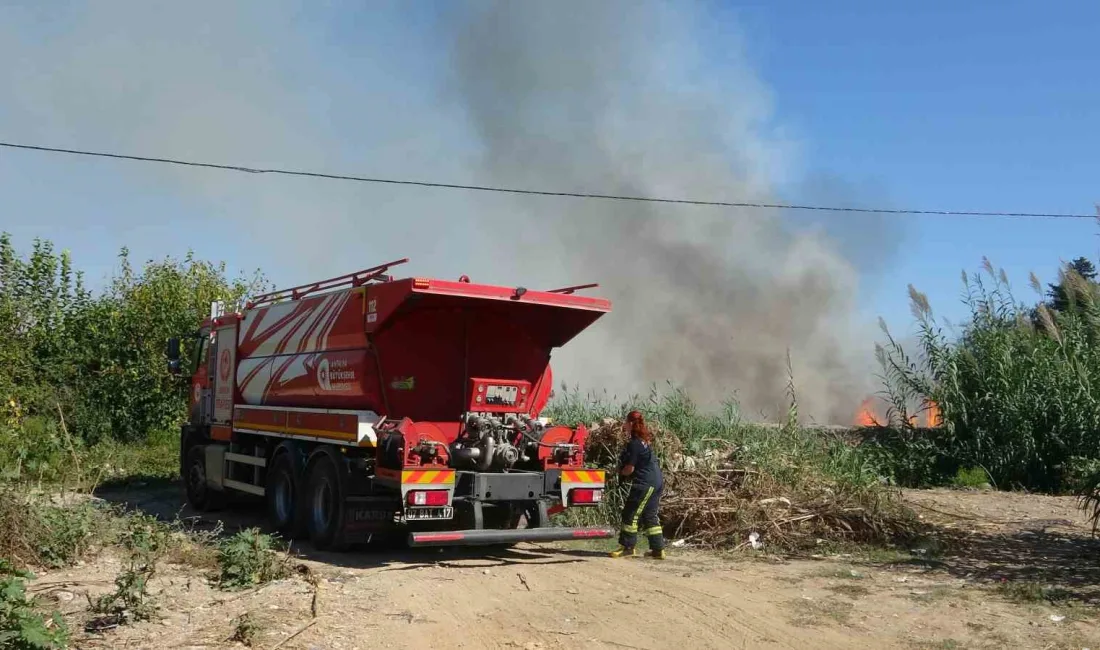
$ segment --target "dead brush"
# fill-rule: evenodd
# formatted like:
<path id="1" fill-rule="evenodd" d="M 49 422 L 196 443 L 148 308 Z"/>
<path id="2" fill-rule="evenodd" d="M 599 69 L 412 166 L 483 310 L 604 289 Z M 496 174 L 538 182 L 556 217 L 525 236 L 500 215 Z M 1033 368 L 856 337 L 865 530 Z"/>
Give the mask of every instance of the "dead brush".
<path id="1" fill-rule="evenodd" d="M 861 450 L 834 435 L 799 425 L 793 380 L 788 384 L 791 407 L 785 423 L 777 427 L 742 422 L 735 403 L 729 403 L 718 413 L 701 413 L 683 391 L 653 393 L 642 408 L 651 427 L 666 483 L 660 509 L 665 536 L 701 546 L 730 549 L 750 546 L 749 537 L 754 531 L 768 550 L 797 552 L 817 547 L 819 539 L 832 543 L 882 544 L 911 538 L 920 528 L 917 518 L 890 489 L 880 484 L 876 471 Z M 612 407 L 602 402 L 592 402 L 588 411 L 580 398 L 565 396 L 569 420 L 589 423 L 592 429 L 586 442 L 586 463 L 608 471 L 608 489 L 600 511 L 569 512 L 564 516 L 572 524 L 619 524 L 623 483 L 614 477 L 626 437 L 618 413 L 630 410 L 626 406 Z"/>
<path id="2" fill-rule="evenodd" d="M 727 468 L 710 471 L 677 471 L 668 476 L 667 496 L 662 503 L 662 514 L 666 535 L 714 548 L 744 548 L 750 545 L 749 535 L 755 531 L 765 545 L 776 550 L 797 551 L 815 548 L 818 539 L 867 544 L 879 544 L 914 536 L 918 529 L 918 521 L 896 498 L 880 489 L 846 486 L 831 482 L 807 480 L 799 485 L 778 482 L 765 473 L 751 468 Z"/>
<path id="3" fill-rule="evenodd" d="M 608 418 L 592 425 L 585 446 L 586 462 L 596 466 L 604 467 L 617 465 L 620 453 L 628 441 L 628 436 L 623 429 L 623 423 L 619 420 Z M 675 458 L 683 453 L 684 445 L 677 436 L 659 425 L 651 425 L 650 430 L 654 437 L 654 447 L 661 458 Z"/>

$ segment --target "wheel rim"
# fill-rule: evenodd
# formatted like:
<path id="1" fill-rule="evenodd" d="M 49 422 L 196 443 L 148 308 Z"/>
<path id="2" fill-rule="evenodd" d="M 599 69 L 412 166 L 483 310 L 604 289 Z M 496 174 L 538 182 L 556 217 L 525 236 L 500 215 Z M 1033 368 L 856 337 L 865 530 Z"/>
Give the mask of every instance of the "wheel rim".
<path id="1" fill-rule="evenodd" d="M 292 485 L 285 473 L 279 472 L 274 491 L 274 506 L 277 523 L 281 525 L 288 521 L 291 517 L 293 498 Z"/>
<path id="2" fill-rule="evenodd" d="M 314 528 L 319 532 L 327 531 L 329 527 L 331 518 L 331 503 L 332 499 L 331 486 L 327 480 L 323 480 L 318 487 L 315 493 L 312 511 L 313 515 Z"/>

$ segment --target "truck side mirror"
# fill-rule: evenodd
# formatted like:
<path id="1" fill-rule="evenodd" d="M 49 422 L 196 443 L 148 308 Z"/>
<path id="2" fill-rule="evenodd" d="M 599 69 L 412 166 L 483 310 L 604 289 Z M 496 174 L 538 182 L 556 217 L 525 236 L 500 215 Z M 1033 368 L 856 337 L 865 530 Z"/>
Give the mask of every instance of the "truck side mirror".
<path id="1" fill-rule="evenodd" d="M 181 366 L 180 355 L 180 339 L 176 337 L 168 338 L 166 349 L 166 355 L 168 359 L 168 369 L 171 374 L 175 375 L 179 374 Z"/>

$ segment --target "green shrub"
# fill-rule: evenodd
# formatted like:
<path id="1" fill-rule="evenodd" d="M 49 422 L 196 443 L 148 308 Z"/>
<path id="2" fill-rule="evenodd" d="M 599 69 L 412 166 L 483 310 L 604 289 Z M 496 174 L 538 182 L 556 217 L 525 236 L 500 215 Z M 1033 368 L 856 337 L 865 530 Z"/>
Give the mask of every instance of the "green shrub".
<path id="1" fill-rule="evenodd" d="M 62 438 L 60 429 L 56 421 L 42 416 L 36 416 L 22 420 L 20 428 L 0 430 L 0 480 L 33 480 L 56 481 L 62 478 L 66 471 L 71 470 L 71 457 Z"/>
<path id="2" fill-rule="evenodd" d="M 14 650 L 48 650 L 68 647 L 70 637 L 69 632 L 59 613 L 54 611 L 48 617 L 43 615 L 35 599 L 26 596 L 25 579 L 33 579 L 33 574 L 15 569 L 11 564 L 0 558 L 0 648 L 10 648 Z"/>
<path id="3" fill-rule="evenodd" d="M 75 563 L 82 556 L 98 541 L 103 541 L 99 534 L 105 530 L 104 516 L 91 503 L 72 506 L 45 506 L 40 515 L 46 533 L 38 542 L 40 550 L 40 561 L 46 566 L 53 568 L 68 566 Z"/>
<path id="4" fill-rule="evenodd" d="M 1100 474 L 1100 457 L 1092 458 L 1075 456 L 1068 459 L 1063 470 L 1062 484 L 1069 490 L 1075 492 L 1087 487 L 1092 476 Z"/>
<path id="5" fill-rule="evenodd" d="M 0 485 L 0 530 L 5 531 L 0 537 L 0 557 L 18 566 L 26 567 L 31 566 L 51 568 L 70 566 L 96 548 L 112 543 L 115 537 L 115 517 L 109 507 L 89 501 L 78 501 L 60 504 L 50 502 L 45 497 L 14 488 Z"/>
<path id="6" fill-rule="evenodd" d="M 228 640 L 239 643 L 247 647 L 253 647 L 256 636 L 261 629 L 259 623 L 255 620 L 251 614 L 246 612 L 236 619 L 233 635 Z"/>
<path id="7" fill-rule="evenodd" d="M 1057 492 L 1072 488 L 1072 475 L 1066 471 L 1074 459 L 1100 459 L 1100 336 L 1100 286 L 1069 269 L 1059 279 L 1064 303 L 1061 309 L 1046 303 L 1033 308 L 1016 301 L 1003 271 L 998 272 L 985 260 L 985 275 L 963 275 L 970 318 L 949 338 L 935 321 L 926 297 L 910 286 L 910 295 L 920 334 L 915 358 L 886 332 L 887 344 L 878 349 L 887 394 L 894 407 L 894 426 L 911 432 L 906 405 L 933 402 L 939 406 L 944 425 L 918 442 L 925 446 L 914 454 L 937 459 L 915 473 L 921 479 L 929 469 L 941 470 L 944 483 L 960 468 L 983 467 L 994 485 L 1001 488 L 1021 487 Z M 901 460 L 906 449 L 904 443 L 892 459 Z M 1032 277 L 1034 289 L 1039 289 L 1038 281 Z"/>
<path id="8" fill-rule="evenodd" d="M 230 590 L 259 585 L 287 577 L 291 574 L 288 558 L 273 538 L 269 535 L 261 533 L 257 528 L 243 530 L 224 540 L 219 544 L 218 561 L 219 570 L 218 583 L 220 588 Z"/>
<path id="9" fill-rule="evenodd" d="M 112 622 L 122 624 L 154 618 L 159 605 L 148 591 L 150 581 L 155 576 L 158 563 L 173 545 L 171 528 L 150 515 L 131 514 L 124 517 L 124 527 L 119 535 L 119 542 L 129 553 L 127 565 L 115 579 L 115 591 L 99 598 L 93 605 L 92 611 L 105 616 Z"/>
<path id="10" fill-rule="evenodd" d="M 154 617 L 158 608 L 156 601 L 148 592 L 148 586 L 155 573 L 156 565 L 155 559 L 151 558 L 144 562 L 132 561 L 115 579 L 115 591 L 102 596 L 93 603 L 92 611 L 106 617 L 111 623 L 126 624 L 137 621 L 149 620 Z"/>

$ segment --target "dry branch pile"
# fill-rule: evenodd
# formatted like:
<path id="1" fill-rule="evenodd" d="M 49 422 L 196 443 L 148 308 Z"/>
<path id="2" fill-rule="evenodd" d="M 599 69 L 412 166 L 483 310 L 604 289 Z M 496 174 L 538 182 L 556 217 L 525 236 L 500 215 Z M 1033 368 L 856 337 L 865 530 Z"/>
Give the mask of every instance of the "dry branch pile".
<path id="1" fill-rule="evenodd" d="M 755 463 L 752 454 L 728 441 L 710 441 L 707 450 L 697 456 L 685 455 L 683 442 L 670 432 L 652 426 L 667 483 L 660 514 L 668 538 L 685 540 L 692 545 L 720 548 L 765 547 L 775 550 L 807 550 L 825 542 L 886 543 L 907 538 L 918 532 L 918 520 L 889 489 L 879 485 L 856 485 L 829 479 L 814 467 L 785 467 L 781 473 L 770 463 Z M 617 466 L 618 454 L 626 440 L 619 422 L 606 420 L 594 426 L 585 448 L 588 461 L 610 470 Z M 608 505 L 617 511 L 622 495 L 613 494 Z"/>
<path id="2" fill-rule="evenodd" d="M 757 532 L 761 543 L 786 550 L 814 548 L 821 540 L 832 542 L 881 543 L 909 536 L 915 531 L 915 521 L 907 516 L 899 516 L 899 503 L 883 491 L 814 484 L 799 486 L 783 485 L 752 469 L 730 468 L 714 470 L 683 470 L 670 472 L 666 496 L 662 504 L 662 518 L 668 535 L 711 547 L 737 548 L 749 545 L 751 533 Z"/>
<path id="3" fill-rule="evenodd" d="M 629 439 L 621 422 L 610 418 L 591 426 L 585 445 L 586 462 L 603 467 L 613 467 L 617 465 L 620 453 Z M 683 446 L 679 438 L 658 426 L 649 425 L 654 438 L 654 446 L 661 458 L 671 458 L 682 456 Z"/>

